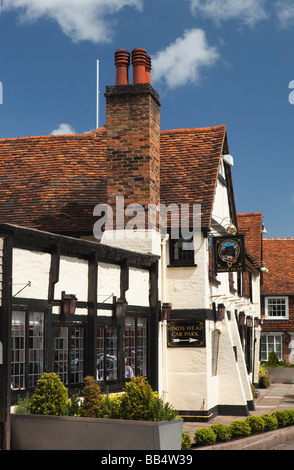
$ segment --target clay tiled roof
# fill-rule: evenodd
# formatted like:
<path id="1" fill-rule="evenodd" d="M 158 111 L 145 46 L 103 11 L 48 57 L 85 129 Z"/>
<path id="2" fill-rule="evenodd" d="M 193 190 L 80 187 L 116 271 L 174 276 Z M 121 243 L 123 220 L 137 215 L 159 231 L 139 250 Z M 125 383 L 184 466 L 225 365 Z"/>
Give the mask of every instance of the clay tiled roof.
<path id="1" fill-rule="evenodd" d="M 0 221 L 48 231 L 61 233 L 90 232 L 94 222 L 93 207 L 104 197 L 106 189 L 105 176 L 105 155 L 106 151 L 105 130 L 102 128 L 96 132 L 79 135 L 61 135 L 10 139 L 0 140 Z"/>
<path id="2" fill-rule="evenodd" d="M 161 132 L 161 142 L 160 151 L 161 155 L 160 192 L 161 203 L 168 205 L 172 203 L 182 204 L 187 203 L 194 203 L 201 204 L 202 214 L 202 228 L 209 228 L 214 200 L 220 160 L 224 148 L 227 144 L 226 139 L 226 126 L 219 126 L 208 128 L 174 130 Z"/>
<path id="3" fill-rule="evenodd" d="M 269 273 L 262 278 L 264 278 L 263 285 L 261 290 L 262 294 L 279 294 L 283 295 L 290 294 L 294 294 L 294 238 L 265 238 L 263 241 L 263 257 L 265 266 L 269 269 Z"/>
<path id="4" fill-rule="evenodd" d="M 262 212 L 256 212 L 258 213 L 253 213 L 237 214 L 238 228 L 238 233 L 244 235 L 245 245 L 246 252 L 251 256 L 256 263 L 260 266 L 262 261 Z"/>
<path id="5" fill-rule="evenodd" d="M 98 219 L 93 217 L 93 209 L 98 203 L 107 203 L 106 184 L 106 131 L 104 127 L 87 134 L 61 135 L 7 139 L 0 140 L 0 222 L 16 224 L 46 231 L 66 234 L 83 233 L 92 233 L 94 222 Z M 160 173 L 161 185 L 161 203 L 166 204 L 198 203 L 202 205 L 202 224 L 205 229 L 209 227 L 220 160 L 226 140 L 226 130 L 225 126 L 210 128 L 161 131 L 161 169 Z"/>

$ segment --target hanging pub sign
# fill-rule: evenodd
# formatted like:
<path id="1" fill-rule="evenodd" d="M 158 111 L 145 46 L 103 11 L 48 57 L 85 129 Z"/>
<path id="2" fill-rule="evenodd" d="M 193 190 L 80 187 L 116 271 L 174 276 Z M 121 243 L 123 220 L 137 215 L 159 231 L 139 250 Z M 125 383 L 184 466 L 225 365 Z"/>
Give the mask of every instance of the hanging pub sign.
<path id="1" fill-rule="evenodd" d="M 219 273 L 230 272 L 243 271 L 245 268 L 245 258 L 244 239 L 244 235 L 236 236 L 213 237 L 214 249 L 215 271 Z"/>
<path id="2" fill-rule="evenodd" d="M 205 347 L 205 321 L 173 320 L 167 323 L 167 347 Z"/>

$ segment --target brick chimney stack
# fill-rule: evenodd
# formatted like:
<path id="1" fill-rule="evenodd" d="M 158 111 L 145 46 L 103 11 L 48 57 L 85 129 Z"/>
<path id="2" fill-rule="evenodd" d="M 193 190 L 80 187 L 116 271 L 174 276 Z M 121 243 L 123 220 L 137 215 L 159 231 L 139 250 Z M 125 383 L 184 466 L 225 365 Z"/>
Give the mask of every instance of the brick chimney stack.
<path id="1" fill-rule="evenodd" d="M 158 95 L 151 85 L 150 80 L 151 61 L 145 50 L 141 48 L 137 48 L 132 51 L 133 83 L 128 84 L 128 75 L 130 60 L 130 54 L 125 50 L 121 49 L 115 52 L 116 78 L 116 86 L 106 86 L 106 119 L 107 141 L 107 162 L 108 170 L 107 191 L 108 203 L 114 207 L 116 200 L 116 196 L 125 196 L 125 206 L 132 204 L 141 204 L 147 209 L 148 204 L 160 204 L 160 104 Z"/>

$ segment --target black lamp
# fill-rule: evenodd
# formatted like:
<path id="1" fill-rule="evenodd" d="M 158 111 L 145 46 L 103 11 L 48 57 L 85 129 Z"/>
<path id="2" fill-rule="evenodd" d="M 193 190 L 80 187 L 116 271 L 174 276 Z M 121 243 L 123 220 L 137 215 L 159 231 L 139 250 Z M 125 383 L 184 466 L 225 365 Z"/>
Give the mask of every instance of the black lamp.
<path id="1" fill-rule="evenodd" d="M 239 315 L 239 324 L 240 326 L 244 326 L 245 320 L 245 314 L 244 312 L 240 312 Z"/>
<path id="2" fill-rule="evenodd" d="M 247 316 L 246 321 L 246 325 L 247 327 L 251 327 L 252 325 L 252 318 L 251 316 Z"/>
<path id="3" fill-rule="evenodd" d="M 62 291 L 61 307 L 62 313 L 62 314 L 67 315 L 71 315 L 75 314 L 77 299 L 75 295 L 73 294 L 66 294 L 65 291 Z"/>
<path id="4" fill-rule="evenodd" d="M 166 321 L 170 320 L 171 312 L 171 310 L 172 304 L 168 303 L 163 303 L 161 310 L 161 321 L 168 320 Z"/>
<path id="5" fill-rule="evenodd" d="M 224 304 L 218 304 L 217 314 L 217 318 L 219 321 L 224 320 L 225 316 L 225 313 L 226 309 Z"/>
<path id="6" fill-rule="evenodd" d="M 127 310 L 127 302 L 125 298 L 120 298 L 116 301 L 115 310 L 116 317 L 121 318 L 125 318 Z"/>

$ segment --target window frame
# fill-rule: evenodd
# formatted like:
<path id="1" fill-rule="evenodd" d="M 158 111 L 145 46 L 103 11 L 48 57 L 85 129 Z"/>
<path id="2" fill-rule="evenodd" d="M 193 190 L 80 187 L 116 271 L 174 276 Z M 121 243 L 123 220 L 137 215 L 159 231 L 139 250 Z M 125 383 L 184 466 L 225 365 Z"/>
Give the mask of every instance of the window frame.
<path id="1" fill-rule="evenodd" d="M 68 368 L 66 373 L 67 377 L 67 381 L 61 377 L 62 383 L 67 387 L 71 389 L 78 388 L 82 386 L 84 378 L 86 366 L 86 351 L 87 325 L 83 322 L 76 322 L 58 321 L 54 321 L 52 327 L 52 353 L 53 351 L 52 359 L 53 371 L 58 374 L 55 369 L 55 354 L 58 350 L 55 347 L 55 328 L 66 328 L 67 332 L 67 356 L 66 363 Z M 71 356 L 72 351 L 71 346 L 72 332 L 72 328 L 82 328 L 83 332 L 83 348 L 80 349 L 83 353 L 83 361 L 82 376 L 81 381 L 76 382 L 72 380 L 72 372 L 71 365 L 72 367 Z M 74 350 L 79 350 L 78 348 Z"/>
<path id="2" fill-rule="evenodd" d="M 273 351 L 275 352 L 279 360 L 282 361 L 283 359 L 283 333 L 275 332 L 277 333 L 272 333 L 262 334 L 260 344 L 260 359 L 263 363 L 268 361 L 269 354 L 272 350 Z M 270 338 L 274 338 L 274 349 L 269 350 L 268 339 Z M 280 352 L 277 351 L 276 344 L 277 346 L 276 338 L 279 338 L 280 340 L 279 344 L 280 348 Z M 262 348 L 263 348 L 263 343 L 265 339 L 265 341 L 266 351 L 265 349 L 266 358 L 262 357 L 264 352 Z"/>
<path id="3" fill-rule="evenodd" d="M 289 301 L 288 296 L 266 296 L 265 299 L 265 320 L 269 320 L 273 321 L 278 320 L 289 320 Z M 269 300 L 285 300 L 285 315 L 269 315 L 269 305 L 268 307 Z"/>
<path id="4" fill-rule="evenodd" d="M 182 267 L 197 266 L 197 264 L 195 264 L 195 250 L 185 250 L 189 254 L 187 258 L 185 259 L 175 257 L 175 244 L 178 243 L 191 243 L 192 241 L 192 236 L 190 240 L 186 240 L 182 237 L 180 237 L 176 239 L 172 238 L 169 239 L 169 266 L 172 267 Z"/>
<path id="5" fill-rule="evenodd" d="M 35 382 L 41 377 L 45 370 L 46 340 L 46 321 L 47 313 L 46 309 L 40 309 L 29 306 L 22 305 L 22 306 L 13 305 L 12 308 L 11 339 L 12 340 L 11 347 L 11 382 L 16 375 L 12 370 L 15 364 L 23 364 L 24 369 L 22 374 L 24 387 L 12 388 L 12 393 L 18 393 L 35 389 L 35 385 L 30 385 L 30 377 L 32 378 L 37 375 L 38 377 Z M 23 347 L 17 350 L 20 351 L 19 356 L 24 355 L 24 361 L 13 361 L 13 355 L 16 354 L 17 349 L 13 347 L 14 338 L 18 338 L 13 335 L 13 313 L 24 314 L 24 318 L 23 327 L 24 331 L 23 340 Z M 35 336 L 30 336 L 30 314 L 39 314 L 43 315 L 43 323 L 42 336 L 38 337 L 42 339 L 43 347 L 41 348 L 30 348 L 30 340 L 36 338 Z M 41 369 L 39 374 L 30 374 L 30 364 L 36 363 L 36 361 L 30 361 L 30 357 L 31 355 L 35 356 L 34 351 L 41 351 L 42 357 L 42 361 L 38 363 L 41 364 Z"/>

